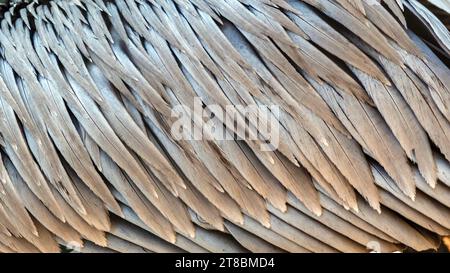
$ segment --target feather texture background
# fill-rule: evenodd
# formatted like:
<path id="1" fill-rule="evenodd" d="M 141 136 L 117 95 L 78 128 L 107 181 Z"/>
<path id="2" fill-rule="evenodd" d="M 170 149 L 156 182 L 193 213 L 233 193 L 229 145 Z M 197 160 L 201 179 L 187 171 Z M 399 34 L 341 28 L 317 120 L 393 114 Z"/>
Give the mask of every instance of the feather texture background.
<path id="1" fill-rule="evenodd" d="M 450 71 L 447 65 L 450 52 L 450 34 L 444 24 L 425 6 L 415 0 L 144 0 L 54 0 L 13 3 L 3 9 L 0 25 L 0 252 L 59 252 L 59 244 L 84 252 L 364 252 L 371 251 L 391 252 L 408 248 L 418 251 L 438 249 L 440 238 L 450 234 Z M 170 111 L 179 104 L 193 110 L 193 97 L 199 97 L 204 107 L 216 105 L 223 109 L 230 105 L 278 105 L 282 109 L 276 121 L 280 129 L 280 142 L 277 151 L 260 151 L 259 144 L 268 142 L 264 132 L 239 112 L 234 127 L 216 119 L 216 126 L 225 126 L 230 134 L 239 134 L 238 127 L 247 127 L 257 140 L 176 140 L 170 132 L 175 120 Z M 445 1 L 429 1 L 445 11 Z"/>

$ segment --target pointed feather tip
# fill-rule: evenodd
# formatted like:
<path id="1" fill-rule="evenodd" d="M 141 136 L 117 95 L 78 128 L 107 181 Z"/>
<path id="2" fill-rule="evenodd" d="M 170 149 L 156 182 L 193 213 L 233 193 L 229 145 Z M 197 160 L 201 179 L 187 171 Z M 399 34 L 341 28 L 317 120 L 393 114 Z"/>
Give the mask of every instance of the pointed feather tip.
<path id="1" fill-rule="evenodd" d="M 121 218 L 125 219 L 125 215 L 124 214 L 121 207 L 116 203 L 118 205 L 114 205 L 114 207 L 113 207 L 109 205 L 105 204 L 105 207 L 110 211 Z"/>
<path id="2" fill-rule="evenodd" d="M 346 210 L 351 211 L 358 213 L 359 213 L 359 209 L 358 204 L 356 199 L 352 199 L 352 200 L 343 201 L 342 205 Z"/>
<path id="3" fill-rule="evenodd" d="M 416 189 L 415 185 L 411 187 L 409 187 L 406 189 L 402 189 L 402 192 L 409 198 L 413 201 L 415 201 L 416 197 Z"/>
<path id="4" fill-rule="evenodd" d="M 167 238 L 166 236 L 166 240 L 172 244 L 176 244 L 177 240 L 175 232 L 172 234 L 170 234 Z"/>
<path id="5" fill-rule="evenodd" d="M 245 222 L 245 219 L 243 214 L 241 213 L 237 214 L 239 215 L 235 215 L 238 217 L 234 217 L 231 219 L 230 220 L 240 226 L 243 226 Z"/>
<path id="6" fill-rule="evenodd" d="M 154 190 L 152 190 L 152 195 L 157 199 L 159 199 L 159 197 L 158 193 Z"/>
<path id="7" fill-rule="evenodd" d="M 185 190 L 187 190 L 187 187 L 185 183 L 181 180 L 179 181 L 181 182 L 176 185 L 180 186 Z"/>
<path id="8" fill-rule="evenodd" d="M 165 230 L 155 233 L 163 239 L 172 244 L 176 244 L 177 240 L 177 232 L 175 231 L 171 228 L 170 230 Z"/>
<path id="9" fill-rule="evenodd" d="M 415 192 L 413 195 L 409 196 L 408 197 L 414 202 L 415 202 L 416 196 Z"/>
<path id="10" fill-rule="evenodd" d="M 102 231 L 102 235 L 101 238 L 96 238 L 95 241 L 91 241 L 95 244 L 102 247 L 108 247 L 108 242 L 106 237 L 104 233 Z"/>
<path id="11" fill-rule="evenodd" d="M 76 209 L 77 212 L 82 215 L 85 216 L 87 215 L 87 211 L 85 207 L 84 208 L 83 204 L 80 203 L 80 205 L 79 203 Z"/>
<path id="12" fill-rule="evenodd" d="M 35 225 L 35 224 L 32 219 L 28 219 L 32 222 L 29 222 L 29 226 L 28 224 L 26 227 L 34 236 L 39 237 L 39 233 Z M 9 232 L 8 229 L 7 231 Z"/>
<path id="13" fill-rule="evenodd" d="M 196 232 L 195 228 L 192 228 L 192 229 L 188 231 L 188 234 L 190 238 L 194 239 L 196 236 Z"/>
<path id="14" fill-rule="evenodd" d="M 51 211 L 54 215 L 55 216 L 63 223 L 66 223 L 67 222 L 65 216 L 62 212 L 60 208 L 58 206 L 58 211 L 52 210 Z"/>
<path id="15" fill-rule="evenodd" d="M 381 214 L 381 206 L 379 202 L 375 204 L 370 204 L 371 207 L 376 211 L 377 211 L 378 214 Z"/>
<path id="16" fill-rule="evenodd" d="M 312 213 L 318 217 L 321 217 L 323 213 L 323 210 L 321 206 L 320 206 L 313 208 L 309 208 L 309 209 Z"/>
<path id="17" fill-rule="evenodd" d="M 271 228 L 271 224 L 269 218 L 266 219 L 258 221 L 261 223 L 259 224 L 262 224 L 265 228 L 269 229 Z"/>
<path id="18" fill-rule="evenodd" d="M 63 245 L 64 245 L 68 248 L 73 250 L 78 249 L 82 249 L 84 246 L 83 242 L 81 239 L 77 241 L 64 242 Z"/>
<path id="19" fill-rule="evenodd" d="M 211 225 L 219 231 L 224 232 L 225 232 L 226 228 L 225 230 L 224 220 L 223 218 L 218 222 L 220 223 L 215 223 Z"/>
<path id="20" fill-rule="evenodd" d="M 438 177 L 427 177 L 429 178 L 425 178 L 426 182 L 433 190 L 436 189 L 437 183 L 438 183 L 437 178 Z"/>
<path id="21" fill-rule="evenodd" d="M 179 193 L 176 187 L 176 185 L 170 185 L 167 187 L 170 192 L 173 196 L 177 198 L 179 197 Z"/>
<path id="22" fill-rule="evenodd" d="M 283 213 L 286 213 L 288 209 L 287 203 L 285 202 L 280 202 L 282 203 L 277 204 L 279 205 L 273 204 L 272 205 Z"/>
<path id="23" fill-rule="evenodd" d="M 444 244 L 449 252 L 450 252 L 450 236 L 445 236 L 442 241 L 443 241 Z"/>
<path id="24" fill-rule="evenodd" d="M 32 227 L 32 231 L 31 231 L 34 236 L 39 237 L 39 233 L 36 228 L 37 227 Z"/>
<path id="25" fill-rule="evenodd" d="M 240 211 L 238 214 L 234 215 L 227 214 L 226 216 L 222 211 L 221 213 L 222 219 L 223 219 L 228 222 L 228 221 L 234 224 L 243 227 L 245 223 L 245 220 L 243 215 Z"/>
<path id="26" fill-rule="evenodd" d="M 427 183 L 434 191 L 436 189 L 437 183 L 436 181 L 427 181 Z"/>

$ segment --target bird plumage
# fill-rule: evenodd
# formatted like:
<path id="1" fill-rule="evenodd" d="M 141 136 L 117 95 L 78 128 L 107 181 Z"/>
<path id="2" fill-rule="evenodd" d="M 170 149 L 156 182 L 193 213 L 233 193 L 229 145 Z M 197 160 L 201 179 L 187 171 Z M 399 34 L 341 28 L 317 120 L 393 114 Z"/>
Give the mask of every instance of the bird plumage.
<path id="1" fill-rule="evenodd" d="M 450 235 L 450 73 L 449 67 L 450 37 L 448 29 L 427 7 L 437 5 L 440 17 L 448 8 L 447 0 L 431 1 L 426 6 L 415 0 L 116 0 L 13 1 L 1 9 L 0 34 L 0 252 L 58 252 L 61 244 L 83 252 L 364 252 L 371 250 L 393 252 L 407 247 L 419 251 L 438 248 L 439 238 Z M 201 108 L 214 118 L 190 116 L 188 124 L 200 129 L 206 119 L 235 137 L 231 140 L 197 139 L 192 131 L 182 139 L 175 138 L 171 129 L 177 124 L 172 110 L 182 104 L 184 113 L 195 110 L 195 98 L 199 99 Z M 266 119 L 275 122 L 279 140 L 276 150 L 260 150 L 272 137 L 251 116 L 257 116 L 259 109 L 247 116 L 244 110 L 236 110 L 232 124 L 227 123 L 228 114 L 221 116 L 221 110 L 239 105 L 248 106 L 277 105 L 280 113 L 271 112 Z M 217 132 L 207 131 L 206 136 L 216 136 Z"/>

